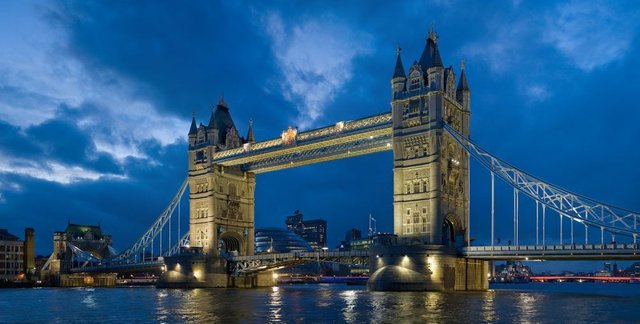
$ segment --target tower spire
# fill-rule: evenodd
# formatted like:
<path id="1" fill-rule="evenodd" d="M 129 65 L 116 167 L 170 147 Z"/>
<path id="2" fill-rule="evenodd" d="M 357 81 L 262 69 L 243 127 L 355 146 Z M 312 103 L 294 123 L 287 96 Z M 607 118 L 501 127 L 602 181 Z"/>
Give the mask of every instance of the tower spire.
<path id="1" fill-rule="evenodd" d="M 195 112 L 192 112 L 192 121 L 188 135 L 196 135 L 197 133 L 197 128 L 195 118 Z"/>
<path id="2" fill-rule="evenodd" d="M 401 52 L 402 50 L 398 44 L 397 49 L 397 57 L 394 72 L 392 79 L 399 78 L 405 78 L 406 80 L 406 76 L 401 58 Z"/>
<path id="3" fill-rule="evenodd" d="M 219 98 L 218 105 L 220 106 L 227 107 L 226 103 L 224 99 L 224 92 L 222 92 Z"/>
<path id="4" fill-rule="evenodd" d="M 458 91 L 461 91 L 466 90 L 466 91 L 470 90 L 468 85 L 465 70 L 465 64 L 464 60 L 461 60 L 461 73 L 457 88 Z"/>
<path id="5" fill-rule="evenodd" d="M 253 123 L 252 119 L 249 119 L 249 127 L 248 131 L 247 140 L 249 143 L 254 143 L 255 141 L 253 127 Z"/>

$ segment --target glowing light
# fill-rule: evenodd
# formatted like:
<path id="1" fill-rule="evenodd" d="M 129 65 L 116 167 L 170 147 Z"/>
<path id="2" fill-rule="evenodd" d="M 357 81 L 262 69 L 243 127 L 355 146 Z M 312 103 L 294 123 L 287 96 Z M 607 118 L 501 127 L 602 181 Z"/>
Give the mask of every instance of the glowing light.
<path id="1" fill-rule="evenodd" d="M 389 143 L 387 143 L 386 146 L 389 147 L 392 145 Z"/>
<path id="2" fill-rule="evenodd" d="M 273 279 L 276 280 L 278 279 L 278 274 L 275 272 L 273 272 Z"/>
<path id="3" fill-rule="evenodd" d="M 527 257 L 525 257 L 525 261 L 528 261 L 530 259 Z"/>

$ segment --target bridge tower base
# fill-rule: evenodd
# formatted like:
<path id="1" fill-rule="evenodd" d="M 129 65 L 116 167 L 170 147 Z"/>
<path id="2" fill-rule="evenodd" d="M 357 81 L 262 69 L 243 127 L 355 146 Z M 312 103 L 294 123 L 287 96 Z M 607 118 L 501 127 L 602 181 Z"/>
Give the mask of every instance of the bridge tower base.
<path id="1" fill-rule="evenodd" d="M 464 258 L 457 255 L 454 247 L 431 245 L 394 245 L 378 247 L 373 249 L 370 264 L 370 271 L 371 275 L 368 284 L 369 290 L 378 291 L 482 291 L 488 289 L 488 279 L 489 267 L 486 261 Z"/>
<path id="2" fill-rule="evenodd" d="M 238 277 L 229 275 L 229 268 L 227 260 L 225 258 L 200 254 L 191 255 L 182 253 L 178 255 L 164 258 L 165 268 L 163 273 L 156 283 L 156 287 L 161 288 L 229 288 L 227 287 L 246 288 L 267 287 L 276 285 L 276 279 L 272 271 L 267 271 L 256 274 Z"/>

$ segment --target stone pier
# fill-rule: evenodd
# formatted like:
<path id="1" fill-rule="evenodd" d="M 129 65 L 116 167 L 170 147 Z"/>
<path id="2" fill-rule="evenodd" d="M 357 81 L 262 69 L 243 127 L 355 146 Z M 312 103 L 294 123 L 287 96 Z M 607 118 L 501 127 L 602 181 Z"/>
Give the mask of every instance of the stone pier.
<path id="1" fill-rule="evenodd" d="M 276 277 L 272 271 L 267 271 L 256 274 L 241 276 L 234 276 L 230 275 L 230 269 L 228 261 L 222 257 L 208 256 L 202 254 L 198 255 L 188 255 L 182 254 L 175 256 L 165 258 L 165 270 L 156 283 L 156 287 L 161 288 L 227 288 L 231 287 L 246 288 L 267 287 L 276 285 Z"/>
<path id="2" fill-rule="evenodd" d="M 458 257 L 454 248 L 448 246 L 426 245 L 393 245 L 373 248 L 370 269 L 371 276 L 368 282 L 368 289 L 376 291 L 480 291 L 488 289 L 488 279 L 489 267 L 486 261 Z"/>

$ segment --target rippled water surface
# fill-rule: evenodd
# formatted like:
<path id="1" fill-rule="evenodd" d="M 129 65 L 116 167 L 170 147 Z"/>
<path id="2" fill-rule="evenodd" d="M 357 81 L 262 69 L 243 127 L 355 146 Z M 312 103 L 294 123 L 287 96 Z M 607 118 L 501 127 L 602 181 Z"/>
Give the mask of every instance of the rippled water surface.
<path id="1" fill-rule="evenodd" d="M 554 322 L 640 322 L 640 285 L 587 283 L 494 285 L 492 291 L 475 293 L 403 292 L 369 292 L 363 287 L 340 285 L 292 285 L 260 289 L 157 289 L 149 287 L 125 288 L 82 288 L 0 289 L 0 322 L 256 322 L 350 322 L 354 323 L 373 322 Z"/>

